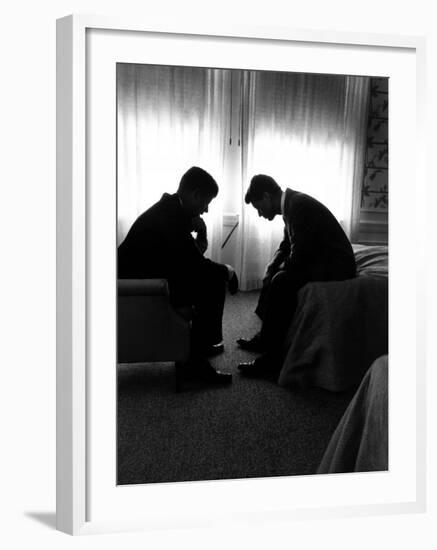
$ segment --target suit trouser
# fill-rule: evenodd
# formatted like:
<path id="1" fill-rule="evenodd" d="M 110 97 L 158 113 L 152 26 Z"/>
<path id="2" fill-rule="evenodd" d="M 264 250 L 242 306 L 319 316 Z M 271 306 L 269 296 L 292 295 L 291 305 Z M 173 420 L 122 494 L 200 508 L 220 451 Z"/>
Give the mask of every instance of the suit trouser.
<path id="1" fill-rule="evenodd" d="M 261 320 L 263 320 L 265 316 L 265 312 L 267 305 L 267 299 L 269 291 L 270 283 L 266 283 L 262 287 L 255 312 Z"/>
<path id="2" fill-rule="evenodd" d="M 308 281 L 308 277 L 298 271 L 292 272 L 282 270 L 274 275 L 269 285 L 266 285 L 263 290 L 264 295 L 262 305 L 262 317 L 263 321 L 260 335 L 267 352 L 272 355 L 277 356 L 281 354 L 282 348 L 286 333 L 297 307 L 297 296 L 298 292 Z"/>
<path id="3" fill-rule="evenodd" d="M 226 291 L 226 282 L 224 278 L 222 266 L 209 262 L 196 276 L 194 280 L 187 281 L 170 279 L 169 284 L 171 301 L 175 306 L 188 305 L 193 306 L 193 313 L 191 339 L 192 352 L 195 353 L 204 348 L 222 341 L 223 337 L 222 330 L 222 322 Z"/>

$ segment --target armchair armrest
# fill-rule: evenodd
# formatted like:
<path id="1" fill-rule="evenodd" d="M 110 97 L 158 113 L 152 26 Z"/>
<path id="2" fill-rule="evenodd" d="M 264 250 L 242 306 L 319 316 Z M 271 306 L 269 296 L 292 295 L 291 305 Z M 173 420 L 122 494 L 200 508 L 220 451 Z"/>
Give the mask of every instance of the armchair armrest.
<path id="1" fill-rule="evenodd" d="M 160 296 L 158 295 L 168 296 L 169 294 L 168 284 L 166 279 L 118 279 L 118 296 L 125 296 L 139 295 L 148 296 Z"/>

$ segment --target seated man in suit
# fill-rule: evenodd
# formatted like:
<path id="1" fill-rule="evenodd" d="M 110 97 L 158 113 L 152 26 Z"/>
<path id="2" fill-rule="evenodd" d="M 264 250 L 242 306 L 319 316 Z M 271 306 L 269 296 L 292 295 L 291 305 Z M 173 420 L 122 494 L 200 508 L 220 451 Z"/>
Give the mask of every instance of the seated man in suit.
<path id="1" fill-rule="evenodd" d="M 168 280 L 171 303 L 176 307 L 193 306 L 191 356 L 185 371 L 212 383 L 230 382 L 231 375 L 215 371 L 205 357 L 223 351 L 222 334 L 222 319 L 227 283 L 232 294 L 238 290 L 238 280 L 232 267 L 209 260 L 203 254 L 207 248 L 206 227 L 201 217 L 203 213 L 208 212 L 208 205 L 218 193 L 218 186 L 210 174 L 198 167 L 192 167 L 183 175 L 176 193 L 172 195 L 165 193 L 160 200 L 137 218 L 118 250 L 118 278 L 164 278 Z M 192 232 L 198 233 L 196 239 L 192 237 Z"/>
<path id="2" fill-rule="evenodd" d="M 297 292 L 307 283 L 313 281 L 337 281 L 353 278 L 356 270 L 354 253 L 351 245 L 341 226 L 330 211 L 317 200 L 303 193 L 288 189 L 283 191 L 272 177 L 265 175 L 256 175 L 252 179 L 244 201 L 253 205 L 259 215 L 271 221 L 277 215 L 282 215 L 285 225 L 283 239 L 272 261 L 267 268 L 259 303 L 256 311 L 263 321 L 261 331 L 250 340 L 242 338 L 236 341 L 243 348 L 264 353 L 253 362 L 239 364 L 239 370 L 246 375 L 261 375 L 275 373 L 280 369 L 283 358 L 283 343 L 297 304 Z"/>

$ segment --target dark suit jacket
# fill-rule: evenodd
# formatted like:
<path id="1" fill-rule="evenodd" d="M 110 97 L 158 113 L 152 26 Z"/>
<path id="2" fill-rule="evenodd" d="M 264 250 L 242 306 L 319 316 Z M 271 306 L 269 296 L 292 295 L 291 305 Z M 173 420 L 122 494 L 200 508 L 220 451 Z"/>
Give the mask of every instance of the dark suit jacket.
<path id="1" fill-rule="evenodd" d="M 283 263 L 286 270 L 298 271 L 302 273 L 307 281 L 319 281 L 342 280 L 355 277 L 355 259 L 352 247 L 344 231 L 332 213 L 321 203 L 309 195 L 289 189 L 285 190 L 284 215 L 283 215 L 285 226 L 283 239 L 269 267 L 275 270 Z"/>
<path id="2" fill-rule="evenodd" d="M 138 217 L 130 229 L 126 237 L 118 249 L 118 278 L 166 278 L 169 282 L 171 294 L 179 298 L 175 301 L 190 303 L 197 284 L 204 279 L 207 270 L 214 266 L 215 271 L 223 274 L 224 281 L 228 274 L 226 266 L 213 262 L 202 255 L 191 234 L 192 228 L 192 220 L 183 209 L 177 194 L 172 195 L 165 193 L 159 201 Z"/>

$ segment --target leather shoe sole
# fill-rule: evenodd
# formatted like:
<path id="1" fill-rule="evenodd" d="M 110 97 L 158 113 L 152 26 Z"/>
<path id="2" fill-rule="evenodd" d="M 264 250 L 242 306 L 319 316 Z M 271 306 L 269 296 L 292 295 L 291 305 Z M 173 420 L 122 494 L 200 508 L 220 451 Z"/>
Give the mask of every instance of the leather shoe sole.
<path id="1" fill-rule="evenodd" d="M 249 339 L 241 338 L 236 341 L 240 348 L 250 351 L 261 352 L 265 351 L 264 347 L 261 342 L 260 337 L 256 334 L 253 338 Z"/>
<path id="2" fill-rule="evenodd" d="M 259 361 L 255 360 L 256 361 L 246 362 L 240 363 L 237 368 L 238 368 L 242 375 L 249 377 L 258 377 L 262 376 L 263 377 L 267 375 L 271 375 L 272 371 L 268 363 L 263 361 Z"/>
<path id="3" fill-rule="evenodd" d="M 224 352 L 224 345 L 225 344 L 222 343 L 213 345 L 207 347 L 202 350 L 202 354 L 206 357 L 212 357 L 220 354 Z"/>
<path id="4" fill-rule="evenodd" d="M 204 381 L 210 384 L 228 384 L 232 382 L 232 374 L 228 373 L 224 373 L 219 371 L 212 371 L 214 372 L 203 373 L 199 373 L 199 378 Z"/>
<path id="5" fill-rule="evenodd" d="M 183 370 L 183 378 L 186 380 L 199 380 L 211 384 L 228 384 L 232 382 L 232 374 L 215 370 L 213 366 L 205 359 L 201 359 L 194 363 L 188 363 Z"/>

